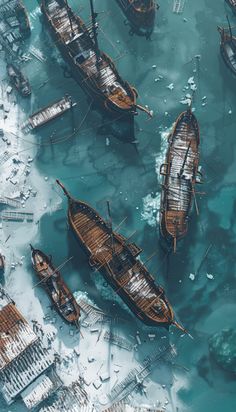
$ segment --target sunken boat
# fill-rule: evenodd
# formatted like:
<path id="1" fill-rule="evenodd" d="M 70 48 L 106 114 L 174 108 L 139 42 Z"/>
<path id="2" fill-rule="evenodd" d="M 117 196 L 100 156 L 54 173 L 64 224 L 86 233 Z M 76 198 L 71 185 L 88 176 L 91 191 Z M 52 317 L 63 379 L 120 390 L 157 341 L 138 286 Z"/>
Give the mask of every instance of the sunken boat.
<path id="1" fill-rule="evenodd" d="M 95 105 L 96 105 L 106 112 L 117 117 L 137 115 L 137 108 L 151 114 L 146 108 L 136 104 L 137 92 L 130 84 L 122 79 L 117 70 L 112 60 L 109 56 L 99 49 L 98 40 L 98 27 L 96 21 L 96 15 L 93 5 L 93 0 L 90 0 L 92 23 L 92 28 L 87 28 L 81 18 L 75 14 L 69 6 L 66 0 L 42 0 L 41 7 L 44 16 L 57 45 L 65 61 L 69 64 L 72 75 L 83 89 L 87 95 L 91 97 Z"/>
<path id="2" fill-rule="evenodd" d="M 136 34 L 144 36 L 149 39 L 153 31 L 155 19 L 156 11 L 160 6 L 153 0 L 116 0 L 118 4 L 127 18 L 128 21 L 131 27 L 130 34 Z"/>
<path id="3" fill-rule="evenodd" d="M 228 24 L 229 24 L 228 28 L 218 27 L 218 31 L 219 31 L 221 37 L 220 48 L 221 54 L 224 61 L 227 66 L 234 75 L 236 75 L 236 37 L 232 35 L 232 31 L 229 20 L 228 19 Z"/>
<path id="4" fill-rule="evenodd" d="M 60 267 L 55 269 L 52 263 L 51 257 L 48 256 L 41 251 L 35 248 L 31 245 L 31 255 L 32 263 L 33 267 L 39 278 L 39 283 L 36 285 L 41 285 L 46 291 L 57 311 L 62 318 L 68 322 L 78 325 L 80 314 L 80 308 L 75 299 L 72 293 L 67 286 L 64 281 L 59 271 Z"/>
<path id="5" fill-rule="evenodd" d="M 12 64 L 7 64 L 7 73 L 10 79 L 11 83 L 19 92 L 23 97 L 27 97 L 31 95 L 31 87 L 29 81 L 23 74 L 17 66 Z"/>
<path id="6" fill-rule="evenodd" d="M 30 23 L 26 9 L 22 1 L 20 0 L 18 0 L 15 11 L 17 19 L 18 18 L 20 31 L 24 38 L 27 38 L 31 33 Z"/>
<path id="7" fill-rule="evenodd" d="M 226 0 L 226 2 L 231 8 L 234 13 L 236 13 L 236 0 Z"/>
<path id="8" fill-rule="evenodd" d="M 146 324 L 153 326 L 163 326 L 168 328 L 172 323 L 184 331 L 186 330 L 174 320 L 174 315 L 173 310 L 166 297 L 163 288 L 155 283 L 154 279 L 150 274 L 145 266 L 138 257 L 143 250 L 134 243 L 129 243 L 126 238 L 112 229 L 111 221 L 107 222 L 88 204 L 80 200 L 74 199 L 69 193 L 60 181 L 57 180 L 68 200 L 68 221 L 81 247 L 88 256 L 90 266 L 94 269 L 101 272 L 105 279 L 113 288 L 137 317 Z"/>
<path id="9" fill-rule="evenodd" d="M 172 132 L 169 137 L 169 143 L 167 151 L 165 163 L 160 166 L 160 173 L 163 177 L 160 213 L 160 231 L 163 238 L 167 242 L 168 247 L 176 249 L 177 240 L 181 239 L 187 234 L 188 228 L 188 223 L 193 201 L 195 197 L 195 183 L 199 180 L 200 176 L 198 169 L 199 163 L 199 148 L 200 138 L 198 122 L 190 107 L 188 110 L 180 114 L 176 122 Z"/>

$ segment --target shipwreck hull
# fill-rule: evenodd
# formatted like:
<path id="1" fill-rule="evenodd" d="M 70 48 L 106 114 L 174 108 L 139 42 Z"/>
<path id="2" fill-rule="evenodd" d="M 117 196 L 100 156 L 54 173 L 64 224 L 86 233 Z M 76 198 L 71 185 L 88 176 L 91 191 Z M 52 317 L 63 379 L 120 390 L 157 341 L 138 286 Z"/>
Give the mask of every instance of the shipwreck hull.
<path id="1" fill-rule="evenodd" d="M 46 0 L 42 0 L 41 7 L 45 21 L 54 40 L 64 60 L 69 66 L 71 73 L 75 80 L 80 86 L 88 97 L 89 97 L 93 100 L 94 106 L 97 106 L 101 110 L 114 117 L 123 116 L 131 117 L 136 114 L 136 102 L 137 94 L 136 90 L 129 85 L 128 82 L 123 81 L 119 75 L 111 58 L 100 50 L 101 59 L 104 65 L 108 65 L 113 72 L 117 80 L 126 91 L 128 97 L 132 102 L 132 107 L 126 108 L 113 103 L 111 99 L 96 86 L 95 82 L 91 80 L 89 75 L 79 65 L 75 63 L 74 57 L 69 52 L 69 47 L 71 46 L 65 44 L 61 36 L 56 29 L 52 19 L 48 11 Z M 90 49 L 94 51 L 94 45 L 86 27 L 80 17 L 74 14 L 70 8 L 69 8 L 71 15 L 83 34 L 90 45 Z M 61 3 L 65 4 L 66 3 L 62 0 Z"/>
<path id="2" fill-rule="evenodd" d="M 198 174 L 199 156 L 198 148 L 200 141 L 198 124 L 196 119 L 191 110 L 182 113 L 177 120 L 173 131 L 169 138 L 169 146 L 167 152 L 165 164 L 161 165 L 160 173 L 163 177 L 161 200 L 160 219 L 160 232 L 163 240 L 166 242 L 167 246 L 176 248 L 176 242 L 181 239 L 187 234 L 188 228 L 188 222 L 192 206 L 194 195 L 194 188 Z"/>
<path id="3" fill-rule="evenodd" d="M 157 8 L 159 8 L 155 2 L 156 1 L 150 1 L 150 5 L 148 8 L 146 5 L 146 9 L 142 11 L 138 8 L 129 0 L 116 0 L 118 4 L 127 18 L 131 26 L 131 33 L 133 32 L 139 35 L 148 37 L 152 34 L 154 26 L 156 11 Z"/>

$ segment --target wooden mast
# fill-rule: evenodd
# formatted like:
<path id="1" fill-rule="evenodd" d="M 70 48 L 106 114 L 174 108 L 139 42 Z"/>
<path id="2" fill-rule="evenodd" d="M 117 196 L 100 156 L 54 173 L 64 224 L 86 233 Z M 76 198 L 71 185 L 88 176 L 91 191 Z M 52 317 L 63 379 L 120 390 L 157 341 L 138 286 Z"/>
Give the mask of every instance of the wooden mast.
<path id="1" fill-rule="evenodd" d="M 97 14 L 94 9 L 94 7 L 93 0 L 90 0 L 91 15 L 92 21 L 92 25 L 93 37 L 95 46 L 96 62 L 97 68 L 99 68 L 100 54 L 100 52 L 98 44 L 97 24 L 96 21 Z"/>
<path id="2" fill-rule="evenodd" d="M 114 253 L 115 252 L 114 247 L 114 238 L 113 233 L 112 220 L 110 207 L 110 203 L 111 202 L 107 201 L 107 207 L 109 219 L 109 225 L 110 231 L 111 241 L 112 253 Z"/>
<path id="3" fill-rule="evenodd" d="M 68 4 L 68 0 L 65 0 L 67 11 L 70 24 L 72 36 L 74 36 L 73 25 L 71 18 L 69 5 Z"/>
<path id="4" fill-rule="evenodd" d="M 232 30 L 229 19 L 228 14 L 226 17 L 228 22 L 229 29 L 231 40 L 232 38 Z"/>

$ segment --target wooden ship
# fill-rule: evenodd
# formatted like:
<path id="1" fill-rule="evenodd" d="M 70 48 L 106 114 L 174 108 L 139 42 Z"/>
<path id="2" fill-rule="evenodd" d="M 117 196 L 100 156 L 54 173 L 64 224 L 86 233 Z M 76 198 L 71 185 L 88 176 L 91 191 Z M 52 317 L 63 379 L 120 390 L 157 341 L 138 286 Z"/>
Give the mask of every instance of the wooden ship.
<path id="1" fill-rule="evenodd" d="M 30 84 L 28 80 L 23 74 L 18 67 L 11 63 L 10 63 L 8 64 L 7 65 L 7 73 L 10 79 L 11 84 L 16 88 L 23 97 L 27 97 L 31 95 L 31 88 Z"/>
<path id="2" fill-rule="evenodd" d="M 72 99 L 70 96 L 66 95 L 66 96 L 59 100 L 47 106 L 32 114 L 26 122 L 22 124 L 22 129 L 28 128 L 29 129 L 36 129 L 44 125 L 62 115 L 69 110 L 76 106 L 76 103 L 72 101 Z"/>
<path id="3" fill-rule="evenodd" d="M 92 25 L 92 28 L 87 28 L 81 18 L 75 14 L 69 6 L 66 0 L 42 0 L 41 6 L 42 12 L 58 47 L 63 57 L 70 67 L 71 72 L 75 79 L 83 89 L 92 99 L 96 105 L 106 112 L 117 117 L 121 117 L 126 115 L 131 116 L 137 114 L 137 108 L 151 114 L 146 108 L 136 104 L 137 92 L 129 83 L 123 80 L 119 74 L 112 60 L 109 56 L 99 49 L 98 40 L 98 29 L 96 21 L 96 15 L 93 5 L 93 0 L 90 0 Z"/>
<path id="4" fill-rule="evenodd" d="M 199 174 L 198 170 L 199 160 L 199 148 L 200 139 L 198 122 L 190 107 L 188 110 L 180 114 L 176 122 L 173 130 L 169 137 L 169 144 L 166 156 L 166 162 L 160 166 L 160 173 L 163 177 L 160 214 L 160 231 L 168 246 L 172 247 L 176 250 L 177 240 L 181 239 L 187 234 L 189 217 L 195 195 L 195 184 Z"/>
<path id="5" fill-rule="evenodd" d="M 224 61 L 227 66 L 234 75 L 236 75 L 236 38 L 234 35 L 233 37 L 231 26 L 228 18 L 227 16 L 229 26 L 227 29 L 222 27 L 218 27 L 218 31 L 219 31 L 221 37 L 220 48 L 221 54 Z"/>
<path id="6" fill-rule="evenodd" d="M 162 287 L 157 285 L 145 266 L 138 258 L 142 250 L 134 243 L 129 243 L 127 238 L 112 230 L 111 217 L 109 224 L 90 206 L 85 202 L 72 198 L 61 182 L 57 180 L 68 199 L 68 221 L 80 245 L 88 256 L 90 266 L 95 269 L 100 271 L 108 283 L 112 286 L 115 291 L 139 319 L 148 325 L 169 327 L 172 323 L 184 331 L 186 330 L 174 320 L 174 314 L 172 308 L 167 299 L 164 291 Z M 108 206 L 109 217 L 110 215 L 110 210 Z"/>
<path id="7" fill-rule="evenodd" d="M 136 33 L 136 34 L 145 36 L 148 40 L 153 32 L 156 11 L 159 7 L 155 0 L 116 0 L 118 4 L 127 18 L 128 21 L 131 27 L 130 34 Z"/>
<path id="8" fill-rule="evenodd" d="M 56 309 L 62 318 L 68 322 L 78 325 L 80 314 L 80 308 L 75 299 L 72 293 L 67 286 L 64 281 L 59 271 L 59 268 L 55 268 L 52 263 L 51 258 L 38 249 L 34 249 L 30 244 L 32 253 L 32 261 L 33 267 L 39 278 L 39 283 L 36 285 L 41 285 L 45 289 L 51 300 Z"/>
<path id="9" fill-rule="evenodd" d="M 226 0 L 226 2 L 231 8 L 234 13 L 236 13 L 236 0 Z"/>

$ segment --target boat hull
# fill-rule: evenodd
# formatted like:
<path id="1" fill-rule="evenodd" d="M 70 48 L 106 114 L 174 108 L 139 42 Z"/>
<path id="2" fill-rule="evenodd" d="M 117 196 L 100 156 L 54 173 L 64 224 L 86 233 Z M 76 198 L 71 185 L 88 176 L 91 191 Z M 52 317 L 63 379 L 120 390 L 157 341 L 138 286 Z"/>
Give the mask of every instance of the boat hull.
<path id="1" fill-rule="evenodd" d="M 53 266 L 50 258 L 41 251 L 33 248 L 32 253 L 32 261 L 33 267 L 39 278 L 41 284 L 47 293 L 50 299 L 58 313 L 66 322 L 71 323 L 77 323 L 79 319 L 80 315 L 80 309 L 73 295 L 64 282 L 60 274 Z M 45 274 L 56 273 L 55 282 L 61 294 L 63 292 L 62 300 L 60 306 L 53 296 L 54 287 L 50 284 L 52 277 L 45 279 Z M 58 307 L 65 305 L 69 301 L 70 303 L 70 308 L 74 310 L 68 314 L 64 313 L 63 310 Z M 39 256 L 40 258 L 43 266 L 41 267 L 37 260 Z"/>
<path id="2" fill-rule="evenodd" d="M 114 241 L 116 251 L 115 258 L 111 254 L 111 250 L 109 250 L 110 258 L 100 259 L 100 254 L 107 253 L 106 249 L 110 235 L 109 228 L 101 217 L 97 215 L 96 211 L 86 204 L 82 202 L 76 201 L 80 209 L 89 208 L 89 214 L 96 216 L 97 223 L 93 220 L 87 222 L 83 216 L 83 229 L 78 230 L 78 212 L 75 216 L 71 209 L 73 208 L 69 206 L 68 215 L 68 220 L 74 234 L 80 246 L 84 251 L 88 257 L 90 266 L 101 273 L 114 290 L 121 298 L 135 315 L 144 323 L 151 326 L 162 326 L 168 328 L 173 321 L 174 317 L 173 311 L 165 297 L 164 291 L 160 286 L 156 285 L 154 280 L 148 272 L 144 265 L 136 258 L 140 253 L 141 249 L 134 244 L 127 244 L 125 238 L 120 234 L 113 232 Z M 140 297 L 140 293 L 136 298 L 136 291 L 131 297 L 126 288 L 127 284 L 132 278 L 132 283 L 135 277 L 133 270 L 134 268 L 142 277 L 143 286 L 149 284 L 152 295 Z M 102 229 L 95 239 L 92 239 L 93 246 L 91 246 L 91 239 L 86 243 L 82 234 L 84 231 L 88 233 L 90 227 L 99 232 L 99 225 Z M 158 303 L 160 309 L 164 308 L 165 316 L 154 314 L 153 313 Z M 122 259 L 121 269 L 117 270 L 116 255 L 120 265 L 121 257 L 123 250 L 125 255 L 125 263 Z M 127 283 L 126 274 L 132 274 Z M 104 239 L 101 247 L 98 239 Z M 125 282 L 123 284 L 123 278 L 126 278 Z M 137 294 L 141 291 L 137 289 Z M 128 269 L 126 266 L 128 261 Z M 145 299 L 144 306 L 142 306 Z"/>
<path id="3" fill-rule="evenodd" d="M 71 73 L 73 77 L 83 90 L 87 96 L 91 98 L 94 104 L 94 106 L 99 108 L 99 109 L 116 118 L 120 116 L 124 116 L 131 117 L 136 114 L 136 92 L 127 82 L 123 82 L 124 87 L 125 87 L 130 98 L 133 102 L 133 107 L 125 108 L 120 107 L 115 104 L 97 87 L 95 87 L 94 82 L 90 81 L 89 76 L 75 63 L 74 59 L 68 50 L 68 47 L 63 43 L 61 38 L 58 33 L 55 29 L 46 8 L 45 1 L 42 1 L 41 8 L 43 15 L 48 26 L 51 34 L 65 62 L 69 65 Z M 114 65 L 112 61 L 109 56 L 102 52 L 101 53 L 101 57 L 114 69 L 116 74 L 118 75 Z"/>
<path id="4" fill-rule="evenodd" d="M 160 231 L 162 239 L 168 247 L 173 248 L 174 242 L 181 239 L 187 234 L 189 217 L 192 207 L 194 192 L 194 188 L 198 172 L 199 158 L 198 148 L 200 141 L 199 127 L 196 119 L 191 111 L 181 113 L 178 118 L 172 133 L 169 138 L 169 146 L 167 151 L 165 164 L 161 166 L 160 173 L 163 177 L 160 214 Z M 185 161 L 184 170 L 181 169 Z"/>
<path id="5" fill-rule="evenodd" d="M 118 4 L 127 18 L 131 26 L 131 35 L 132 32 L 142 36 L 149 38 L 153 31 L 154 27 L 155 17 L 157 6 L 153 0 L 151 7 L 144 12 L 139 11 L 134 5 L 131 5 L 129 0 L 116 0 Z"/>

